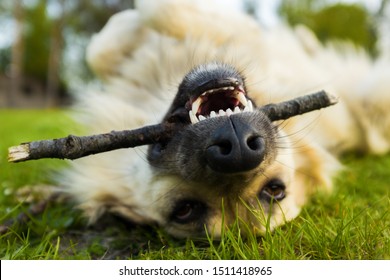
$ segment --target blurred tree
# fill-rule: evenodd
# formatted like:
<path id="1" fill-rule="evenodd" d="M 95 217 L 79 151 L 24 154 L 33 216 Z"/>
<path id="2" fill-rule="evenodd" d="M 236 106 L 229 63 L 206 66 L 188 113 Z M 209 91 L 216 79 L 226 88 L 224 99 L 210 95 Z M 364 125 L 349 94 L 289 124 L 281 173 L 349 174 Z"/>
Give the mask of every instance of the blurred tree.
<path id="1" fill-rule="evenodd" d="M 45 99 L 46 106 L 51 107 L 58 105 L 59 96 L 61 83 L 60 70 L 61 72 L 61 61 L 63 50 L 64 41 L 62 32 L 63 28 L 63 22 L 65 18 L 64 0 L 59 0 L 58 2 L 59 16 L 52 18 L 50 34 L 49 54 L 47 70 L 46 97 L 46 101 Z"/>
<path id="2" fill-rule="evenodd" d="M 26 47 L 24 54 L 24 61 L 23 66 L 25 75 L 40 81 L 44 84 L 46 83 L 48 67 L 48 63 L 50 47 L 50 33 L 52 22 L 48 16 L 46 8 L 47 2 L 46 0 L 38 0 L 37 4 L 31 7 L 25 6 L 25 18 L 26 26 L 24 34 L 24 40 Z"/>
<path id="3" fill-rule="evenodd" d="M 343 3 L 330 4 L 323 0 L 283 0 L 279 10 L 280 14 L 285 18 L 290 25 L 304 24 L 314 32 L 323 43 L 335 39 L 348 40 L 364 48 L 374 56 L 376 53 L 376 45 L 378 38 L 375 22 L 373 18 L 370 14 L 363 6 L 356 4 L 341 4 Z"/>
<path id="4" fill-rule="evenodd" d="M 13 3 L 13 14 L 15 21 L 15 34 L 14 43 L 12 47 L 11 58 L 10 72 L 11 82 L 11 90 L 7 92 L 7 101 L 11 106 L 15 106 L 15 97 L 20 91 L 22 86 L 23 72 L 23 55 L 25 48 L 25 43 L 23 37 L 23 24 L 25 15 L 21 0 L 15 0 Z"/>
<path id="5" fill-rule="evenodd" d="M 89 35 L 94 33 L 100 30 L 108 20 L 110 16 L 120 11 L 131 8 L 134 8 L 134 0 L 78 0 L 80 1 L 75 0 L 69 1 L 66 1 L 66 8 L 68 15 L 66 20 L 68 27 L 78 34 L 85 35 Z"/>
<path id="6" fill-rule="evenodd" d="M 65 49 L 72 49 L 75 39 L 79 37 L 89 37 L 100 30 L 112 14 L 134 6 L 134 1 L 116 0 L 33 0 L 1 0 L 0 7 L 1 16 L 8 14 L 13 18 L 14 26 L 14 38 L 11 47 L 0 48 L 0 76 L 2 72 L 4 77 L 9 77 L 11 87 L 10 91 L 5 90 L 8 105 L 14 106 L 25 95 L 42 95 L 42 102 L 48 106 L 58 105 L 59 98 L 63 97 L 66 92 L 67 84 L 62 73 Z M 80 68 L 86 68 L 84 61 L 80 61 Z M 30 88 L 41 89 L 40 93 Z"/>
<path id="7" fill-rule="evenodd" d="M 0 74 L 3 73 L 5 73 L 8 69 L 8 68 L 11 63 L 11 50 L 8 48 L 4 48 L 0 49 Z"/>
<path id="8" fill-rule="evenodd" d="M 380 4 L 380 6 L 377 13 L 376 12 L 376 16 L 380 17 L 384 17 L 385 16 L 385 12 L 388 5 L 390 1 L 388 0 L 382 0 Z"/>
<path id="9" fill-rule="evenodd" d="M 255 18 L 257 18 L 257 14 L 259 7 L 259 1 L 255 0 L 243 0 L 243 8 L 245 13 Z"/>

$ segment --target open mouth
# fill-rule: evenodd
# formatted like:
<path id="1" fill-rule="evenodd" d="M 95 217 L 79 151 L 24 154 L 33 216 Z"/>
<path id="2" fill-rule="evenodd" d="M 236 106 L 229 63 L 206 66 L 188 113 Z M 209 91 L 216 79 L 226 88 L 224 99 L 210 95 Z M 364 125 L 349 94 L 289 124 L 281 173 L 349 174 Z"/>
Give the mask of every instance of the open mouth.
<path id="1" fill-rule="evenodd" d="M 204 92 L 197 98 L 192 102 L 191 106 L 191 110 L 189 112 L 189 116 L 192 124 L 194 124 L 207 119 L 210 118 L 226 116 L 243 112 L 253 112 L 253 105 L 251 100 L 247 99 L 247 95 L 244 89 L 241 85 L 233 85 L 223 87 L 210 89 Z"/>

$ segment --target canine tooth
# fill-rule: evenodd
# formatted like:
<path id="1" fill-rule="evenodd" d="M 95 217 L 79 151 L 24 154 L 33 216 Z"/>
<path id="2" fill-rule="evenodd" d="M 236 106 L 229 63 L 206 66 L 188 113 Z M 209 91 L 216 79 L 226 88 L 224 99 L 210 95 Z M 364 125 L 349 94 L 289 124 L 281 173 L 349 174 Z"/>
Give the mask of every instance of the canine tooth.
<path id="1" fill-rule="evenodd" d="M 233 112 L 229 107 L 226 111 L 226 115 L 229 116 L 233 114 Z"/>
<path id="2" fill-rule="evenodd" d="M 246 106 L 243 111 L 244 112 L 251 112 L 249 106 Z"/>
<path id="3" fill-rule="evenodd" d="M 238 93 L 236 98 L 246 107 L 248 102 L 247 101 L 247 100 L 245 96 L 242 92 L 240 92 Z"/>
<path id="4" fill-rule="evenodd" d="M 237 105 L 234 109 L 234 113 L 237 114 L 235 113 L 240 113 L 241 111 Z"/>
<path id="5" fill-rule="evenodd" d="M 206 119 L 207 118 L 202 115 L 199 115 L 198 119 L 199 117 L 199 121 L 202 121 Z"/>
<path id="6" fill-rule="evenodd" d="M 219 111 L 219 116 L 225 116 L 226 114 L 226 112 L 221 109 Z"/>
<path id="7" fill-rule="evenodd" d="M 225 91 L 229 89 L 229 87 L 223 87 L 222 90 L 226 90 Z"/>
<path id="8" fill-rule="evenodd" d="M 191 111 L 193 110 L 189 111 L 189 115 L 191 123 L 194 124 L 199 122 L 198 118 L 194 115 L 193 111 Z"/>
<path id="9" fill-rule="evenodd" d="M 202 102 L 202 100 L 203 99 L 199 98 L 195 100 L 192 105 L 192 111 L 194 115 L 194 117 L 197 113 L 200 106 Z"/>
<path id="10" fill-rule="evenodd" d="M 227 88 L 229 89 L 227 90 L 229 90 L 233 91 L 235 88 L 231 86 Z"/>
<path id="11" fill-rule="evenodd" d="M 248 103 L 249 111 L 252 112 L 253 110 L 253 105 L 251 101 L 249 100 L 248 99 Z"/>
<path id="12" fill-rule="evenodd" d="M 215 111 L 211 111 L 210 114 L 211 119 L 212 118 L 217 116 L 217 115 Z"/>

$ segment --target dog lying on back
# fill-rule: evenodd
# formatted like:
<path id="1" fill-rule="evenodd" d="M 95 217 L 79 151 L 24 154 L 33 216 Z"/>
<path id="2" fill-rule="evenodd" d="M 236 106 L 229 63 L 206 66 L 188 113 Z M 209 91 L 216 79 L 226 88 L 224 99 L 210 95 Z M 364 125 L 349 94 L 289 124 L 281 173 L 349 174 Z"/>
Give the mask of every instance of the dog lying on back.
<path id="1" fill-rule="evenodd" d="M 252 19 L 242 14 L 202 8 L 201 1 L 182 1 L 174 0 L 154 1 L 144 0 L 137 3 L 137 10 L 126 11 L 114 16 L 100 33 L 94 36 L 88 49 L 87 59 L 91 67 L 103 83 L 103 89 L 95 89 L 81 95 L 78 105 L 83 112 L 79 118 L 90 134 L 139 127 L 160 122 L 181 123 L 184 127 L 169 141 L 132 149 L 115 151 L 76 160 L 61 178 L 61 184 L 78 202 L 93 223 L 105 212 L 115 213 L 137 223 L 158 224 L 174 236 L 181 237 L 203 235 L 206 230 L 217 238 L 223 228 L 238 221 L 257 234 L 281 225 L 297 216 L 309 195 L 319 189 L 331 190 L 332 177 L 340 167 L 336 157 L 347 150 L 357 150 L 379 154 L 387 153 L 390 143 L 390 115 L 386 112 L 390 106 L 390 64 L 384 60 L 373 62 L 361 51 L 349 47 L 341 54 L 331 47 L 324 48 L 307 29 L 265 31 Z M 284 122 L 272 123 L 260 112 L 253 110 L 257 106 L 289 99 L 324 88 L 340 98 L 339 104 L 321 111 L 303 115 Z"/>

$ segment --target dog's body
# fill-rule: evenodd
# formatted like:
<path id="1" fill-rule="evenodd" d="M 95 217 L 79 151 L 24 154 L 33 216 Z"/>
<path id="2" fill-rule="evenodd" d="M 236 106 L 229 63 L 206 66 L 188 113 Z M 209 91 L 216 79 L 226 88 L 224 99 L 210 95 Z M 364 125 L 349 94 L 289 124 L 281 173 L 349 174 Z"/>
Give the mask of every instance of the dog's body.
<path id="1" fill-rule="evenodd" d="M 273 228 L 297 216 L 308 195 L 318 187 L 332 189 L 332 177 L 340 166 L 335 156 L 349 150 L 360 150 L 379 154 L 388 152 L 390 143 L 390 114 L 386 113 L 390 105 L 390 63 L 384 61 L 372 62 L 363 52 L 349 48 L 342 56 L 333 48 L 323 48 L 304 27 L 294 31 L 281 29 L 271 32 L 263 31 L 254 20 L 239 13 L 226 14 L 215 10 L 204 10 L 198 1 L 169 0 L 165 1 L 139 1 L 137 10 L 124 12 L 114 16 L 104 29 L 93 38 L 88 50 L 88 62 L 104 83 L 104 90 L 83 94 L 79 104 L 85 113 L 81 118 L 90 133 L 100 133 L 112 130 L 130 129 L 160 122 L 183 122 L 183 129 L 168 143 L 157 143 L 149 147 L 115 151 L 77 160 L 61 179 L 67 191 L 75 197 L 91 221 L 95 221 L 105 212 L 115 213 L 138 223 L 157 223 L 176 236 L 202 235 L 205 228 L 217 237 L 224 225 L 233 224 L 237 217 L 256 232 L 264 232 L 266 227 Z M 188 113 L 200 94 L 212 90 L 226 93 L 229 87 L 228 97 L 241 93 L 258 105 L 285 100 L 324 88 L 341 99 L 338 105 L 273 125 L 263 115 L 253 112 L 243 112 L 245 106 L 233 98 L 239 108 L 238 114 L 201 120 L 198 114 L 191 125 Z M 237 139 L 242 156 L 225 158 L 230 148 L 234 152 L 235 139 L 230 141 L 227 153 L 225 143 L 232 135 Z M 256 140 L 246 144 L 250 148 L 247 155 L 240 141 L 247 134 Z M 236 84 L 222 84 L 221 80 L 234 80 Z M 211 87 L 206 87 L 211 81 L 219 81 Z M 223 111 L 231 106 L 224 104 Z M 212 99 L 211 93 L 207 93 L 208 99 Z M 195 93 L 201 87 L 203 92 Z"/>

